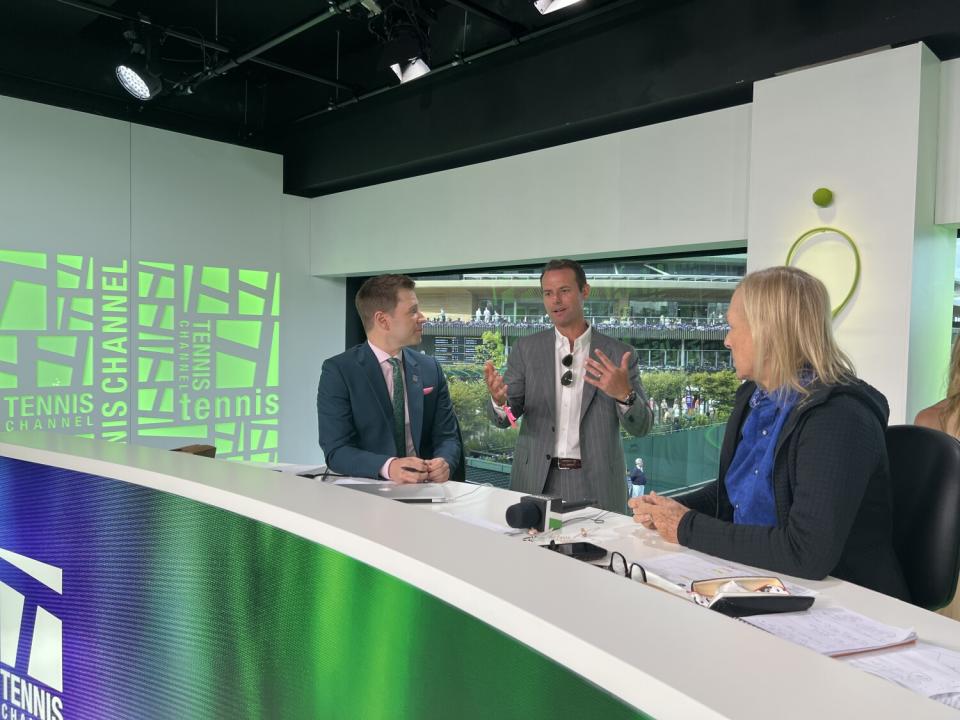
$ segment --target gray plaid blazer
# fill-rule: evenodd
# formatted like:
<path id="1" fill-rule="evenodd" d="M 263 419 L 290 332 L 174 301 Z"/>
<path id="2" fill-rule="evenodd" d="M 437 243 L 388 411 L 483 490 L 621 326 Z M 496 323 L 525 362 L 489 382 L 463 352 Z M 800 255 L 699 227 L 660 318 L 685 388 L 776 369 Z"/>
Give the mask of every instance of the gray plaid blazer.
<path id="1" fill-rule="evenodd" d="M 522 493 L 538 494 L 543 492 L 556 442 L 556 400 L 557 366 L 554 328 L 518 340 L 509 355 L 504 379 L 508 387 L 509 405 L 517 418 L 522 418 L 520 434 L 515 450 L 511 475 L 511 489 Z M 623 513 L 626 506 L 626 470 L 619 430 L 621 424 L 629 434 L 640 436 L 648 432 L 652 423 L 652 415 L 639 376 L 636 355 L 630 346 L 602 334 L 594 328 L 591 337 L 590 358 L 598 348 L 614 363 L 619 363 L 624 352 L 630 352 L 629 374 L 631 384 L 638 394 L 638 400 L 621 416 L 616 401 L 588 383 L 584 383 L 579 428 L 581 456 L 588 492 L 597 498 L 598 507 Z M 509 428 L 509 421 L 498 417 L 491 403 L 487 403 L 489 417 L 497 427 Z"/>

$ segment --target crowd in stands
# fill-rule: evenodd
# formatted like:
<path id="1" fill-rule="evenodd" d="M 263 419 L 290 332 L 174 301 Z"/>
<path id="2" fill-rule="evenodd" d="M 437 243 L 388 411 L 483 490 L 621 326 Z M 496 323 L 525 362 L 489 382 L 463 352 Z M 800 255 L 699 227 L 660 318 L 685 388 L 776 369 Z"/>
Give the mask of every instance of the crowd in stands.
<path id="1" fill-rule="evenodd" d="M 653 317 L 586 317 L 587 321 L 598 328 L 630 328 L 644 330 L 712 330 L 727 331 L 729 328 L 722 314 L 711 315 L 705 318 Z M 441 307 L 440 314 L 427 320 L 424 327 L 435 327 L 441 325 L 467 327 L 475 327 L 486 330 L 504 327 L 537 328 L 547 328 L 553 326 L 547 315 L 533 316 L 519 316 L 501 315 L 488 307 L 482 311 L 478 308 L 473 317 L 467 319 L 448 317 Z"/>
<path id="2" fill-rule="evenodd" d="M 669 403 L 665 398 L 659 401 L 655 398 L 650 398 L 648 402 L 654 416 L 654 424 L 659 425 L 670 425 L 679 431 L 684 420 L 691 420 L 698 416 L 705 416 L 711 418 L 716 418 L 717 410 L 714 404 L 707 398 L 702 399 L 698 396 L 689 396 L 683 399 L 678 398 Z"/>

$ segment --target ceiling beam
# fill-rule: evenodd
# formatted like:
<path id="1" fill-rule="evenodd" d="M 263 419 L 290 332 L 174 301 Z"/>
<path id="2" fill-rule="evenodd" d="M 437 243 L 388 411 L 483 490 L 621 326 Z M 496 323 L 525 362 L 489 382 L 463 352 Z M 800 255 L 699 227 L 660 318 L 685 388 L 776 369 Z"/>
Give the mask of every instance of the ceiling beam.
<path id="1" fill-rule="evenodd" d="M 259 55 L 346 11 L 359 4 L 362 0 L 345 0 L 339 3 L 331 3 L 328 9 L 322 13 L 317 14 L 247 51 L 225 61 L 213 68 L 200 72 L 183 84 L 192 88 L 213 78 L 221 76 L 245 62 L 250 61 L 256 61 Z M 333 86 L 353 93 L 353 89 L 337 82 Z"/>
<path id="2" fill-rule="evenodd" d="M 423 78 L 432 78 L 443 72 L 459 67 L 470 65 L 481 59 L 567 28 L 586 21 L 594 20 L 601 16 L 614 11 L 621 10 L 638 0 L 615 0 L 596 9 L 578 14 L 568 19 L 522 35 L 515 36 L 510 40 L 465 56 L 457 56 L 448 63 L 431 69 Z M 297 118 L 295 122 L 300 123 L 339 109 L 399 88 L 402 84 L 392 84 L 358 95 L 354 94 L 352 98 L 336 103 L 329 103 L 326 107 Z M 464 0 L 448 1 L 456 5 Z"/>
<path id="3" fill-rule="evenodd" d="M 500 15 L 489 11 L 469 0 L 444 0 L 449 4 L 464 10 L 506 30 L 515 37 L 526 32 L 527 28 Z"/>
<path id="4" fill-rule="evenodd" d="M 144 17 L 128 15 L 84 0 L 57 0 L 59 3 L 94 14 L 123 22 L 135 23 L 154 28 L 164 35 L 180 40 L 201 48 L 208 48 L 214 51 L 228 55 L 234 54 L 229 48 L 218 43 L 187 34 L 173 28 L 156 24 Z M 330 87 L 353 93 L 354 89 L 338 81 L 319 76 L 251 55 L 249 61 L 268 68 Z"/>

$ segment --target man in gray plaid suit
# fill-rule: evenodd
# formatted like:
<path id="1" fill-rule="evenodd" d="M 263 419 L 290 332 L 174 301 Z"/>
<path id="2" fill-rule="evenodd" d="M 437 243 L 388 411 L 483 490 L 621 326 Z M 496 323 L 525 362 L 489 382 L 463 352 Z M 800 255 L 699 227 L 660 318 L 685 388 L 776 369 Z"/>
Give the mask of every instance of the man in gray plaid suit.
<path id="1" fill-rule="evenodd" d="M 507 428 L 514 419 L 523 418 L 512 466 L 511 489 L 524 493 L 560 495 L 565 501 L 594 498 L 598 507 L 624 513 L 626 506 L 625 466 L 619 427 L 638 437 L 648 432 L 653 420 L 638 373 L 636 354 L 630 346 L 598 332 L 585 321 L 583 306 L 590 292 L 582 266 L 572 260 L 551 260 L 540 275 L 543 302 L 555 328 L 519 339 L 509 354 L 506 372 L 501 377 L 489 361 L 485 367 L 485 377 L 492 401 L 487 410 L 491 419 L 498 427 Z"/>

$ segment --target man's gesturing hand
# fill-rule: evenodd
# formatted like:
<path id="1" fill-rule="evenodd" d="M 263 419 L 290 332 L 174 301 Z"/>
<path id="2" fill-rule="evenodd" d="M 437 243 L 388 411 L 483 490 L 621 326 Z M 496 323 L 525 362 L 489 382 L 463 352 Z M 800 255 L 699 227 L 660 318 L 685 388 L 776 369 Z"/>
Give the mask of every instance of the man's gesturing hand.
<path id="1" fill-rule="evenodd" d="M 631 353 L 626 351 L 622 357 L 619 366 L 615 364 L 598 348 L 595 352 L 597 356 L 596 360 L 590 358 L 586 359 L 586 368 L 585 381 L 599 389 L 616 400 L 624 400 L 632 390 L 629 379 L 628 369 Z"/>
<path id="2" fill-rule="evenodd" d="M 502 406 L 507 403 L 507 387 L 502 377 L 496 370 L 492 362 L 487 360 L 484 367 L 484 374 L 489 393 L 495 404 Z"/>

